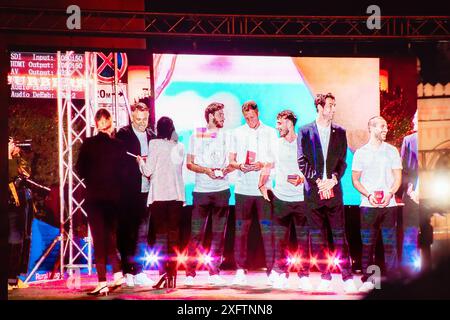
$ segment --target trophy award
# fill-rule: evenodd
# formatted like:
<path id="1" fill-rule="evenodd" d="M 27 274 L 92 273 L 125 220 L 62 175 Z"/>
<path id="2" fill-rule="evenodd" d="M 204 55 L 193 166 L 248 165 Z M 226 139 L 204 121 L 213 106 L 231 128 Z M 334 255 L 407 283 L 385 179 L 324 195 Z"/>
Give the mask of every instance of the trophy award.
<path id="1" fill-rule="evenodd" d="M 382 202 L 382 200 L 384 196 L 384 191 L 382 190 L 377 190 L 379 191 L 374 191 L 374 196 L 377 204 L 381 204 Z"/>
<path id="2" fill-rule="evenodd" d="M 251 151 L 247 151 L 246 155 L 246 159 L 245 164 L 247 165 L 251 165 L 255 163 L 256 161 L 256 152 Z"/>

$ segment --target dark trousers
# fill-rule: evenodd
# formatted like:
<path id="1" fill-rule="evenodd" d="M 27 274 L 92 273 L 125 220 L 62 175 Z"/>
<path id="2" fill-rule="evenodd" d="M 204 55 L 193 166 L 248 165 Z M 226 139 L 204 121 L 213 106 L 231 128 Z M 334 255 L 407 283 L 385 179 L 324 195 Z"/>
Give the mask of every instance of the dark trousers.
<path id="1" fill-rule="evenodd" d="M 88 220 L 93 239 L 94 252 L 97 272 L 99 282 L 106 281 L 106 264 L 108 261 L 111 265 L 114 273 L 121 271 L 121 265 L 118 257 L 117 250 L 116 234 L 118 214 L 118 204 L 114 204 L 110 202 L 102 201 L 87 201 L 86 206 L 88 216 Z"/>
<path id="2" fill-rule="evenodd" d="M 171 201 L 156 201 L 150 204 L 150 212 L 152 216 L 152 221 L 154 224 L 157 239 L 156 243 L 165 243 L 165 246 L 158 248 L 160 252 L 160 256 L 165 256 L 161 264 L 160 262 L 160 272 L 167 272 L 170 270 L 174 270 L 174 265 L 176 265 L 176 251 L 180 249 L 180 222 L 183 203 L 182 201 L 177 201 L 173 200 Z"/>
<path id="3" fill-rule="evenodd" d="M 146 241 L 146 236 L 148 231 L 149 217 L 146 203 L 147 201 L 148 193 L 141 193 L 128 197 L 119 216 L 117 232 L 118 248 L 122 258 L 122 269 L 124 273 L 129 273 L 135 275 L 142 272 L 143 268 L 142 263 L 138 261 L 137 252 L 138 243 L 141 241 Z M 141 239 L 143 234 L 145 234 L 145 239 Z"/>
<path id="4" fill-rule="evenodd" d="M 26 198 L 24 190 L 20 190 L 23 192 L 19 193 L 20 201 L 20 207 L 13 204 L 8 205 L 8 222 L 9 231 L 8 236 L 9 254 L 10 252 L 8 267 L 9 271 L 8 273 L 9 285 L 16 285 L 18 281 L 18 276 L 21 274 L 26 274 L 28 270 L 28 266 L 31 241 L 31 227 L 33 216 L 32 203 Z"/>
<path id="5" fill-rule="evenodd" d="M 189 260 L 186 272 L 186 276 L 196 276 L 196 267 L 201 267 L 198 263 L 197 259 L 198 254 L 202 254 L 208 252 L 213 259 L 210 264 L 206 265 L 210 275 L 220 274 L 219 268 L 222 262 L 224 248 L 226 225 L 228 219 L 229 207 L 230 189 L 217 192 L 193 192 L 193 206 L 191 228 L 191 238 L 188 246 Z M 209 246 L 207 243 L 208 237 L 207 228 L 209 223 L 211 223 L 212 233 L 210 238 L 211 242 Z"/>
<path id="6" fill-rule="evenodd" d="M 289 277 L 289 271 L 298 268 L 298 277 L 309 276 L 309 235 L 306 211 L 307 209 L 304 201 L 294 202 L 288 202 L 281 200 L 274 196 L 272 201 L 273 205 L 274 221 L 275 253 L 275 263 L 274 270 L 280 273 L 285 273 Z M 289 244 L 291 237 L 290 232 L 293 224 L 294 225 L 297 243 L 297 248 L 292 251 Z M 298 266 L 289 265 L 288 260 L 289 256 L 301 258 Z"/>
<path id="7" fill-rule="evenodd" d="M 386 269 L 386 273 L 394 271 L 397 267 L 397 245 L 396 222 L 396 207 L 376 208 L 362 207 L 360 208 L 361 216 L 361 235 L 363 247 L 362 248 L 362 268 L 363 274 L 362 281 L 366 281 L 370 275 L 367 272 L 368 267 L 375 264 L 375 250 L 379 234 L 380 234 L 380 229 L 384 247 L 384 252 Z"/>
<path id="8" fill-rule="evenodd" d="M 274 247 L 273 224 L 273 216 L 271 203 L 267 201 L 261 196 L 251 196 L 239 194 L 235 194 L 236 203 L 235 206 L 236 219 L 235 240 L 235 258 L 238 269 L 247 269 L 248 240 L 253 214 L 256 214 L 260 225 L 264 248 L 267 272 L 268 274 L 272 270 L 274 263 Z"/>
<path id="9" fill-rule="evenodd" d="M 310 220 L 311 255 L 316 258 L 317 266 L 322 274 L 320 278 L 327 280 L 332 280 L 331 271 L 334 266 L 330 257 L 338 257 L 340 262 L 338 266 L 341 270 L 342 278 L 345 281 L 352 278 L 351 265 L 349 255 L 347 240 L 345 235 L 344 214 L 343 203 L 331 206 L 324 205 L 316 208 L 309 209 Z M 327 230 L 331 230 L 331 235 L 333 242 L 334 250 L 330 250 Z"/>

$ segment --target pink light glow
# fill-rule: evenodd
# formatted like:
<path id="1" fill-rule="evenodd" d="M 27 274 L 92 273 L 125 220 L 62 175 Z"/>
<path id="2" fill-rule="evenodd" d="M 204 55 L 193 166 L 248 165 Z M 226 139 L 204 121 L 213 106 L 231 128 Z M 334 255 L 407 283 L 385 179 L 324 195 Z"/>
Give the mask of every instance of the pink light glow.
<path id="1" fill-rule="evenodd" d="M 203 252 L 205 253 L 200 253 L 198 256 L 198 260 L 200 264 L 206 265 L 210 265 L 214 259 L 215 258 L 211 256 L 211 253 L 209 253 Z"/>

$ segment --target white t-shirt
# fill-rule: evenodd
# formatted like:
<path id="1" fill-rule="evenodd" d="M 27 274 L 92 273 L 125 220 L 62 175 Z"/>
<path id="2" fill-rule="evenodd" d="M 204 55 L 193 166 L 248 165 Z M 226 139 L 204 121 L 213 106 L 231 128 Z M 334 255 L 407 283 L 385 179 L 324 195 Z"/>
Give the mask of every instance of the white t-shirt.
<path id="1" fill-rule="evenodd" d="M 328 150 L 329 145 L 331 128 L 331 123 L 329 126 L 325 127 L 320 126 L 316 121 L 316 127 L 317 125 L 323 155 L 324 161 L 323 179 L 327 179 L 327 173 L 326 162 Z"/>
<path id="2" fill-rule="evenodd" d="M 277 138 L 277 133 L 274 129 L 261 123 L 257 129 L 252 129 L 246 124 L 235 129 L 232 136 L 231 153 L 236 153 L 237 155 L 236 159 L 238 163 L 245 163 L 248 150 L 256 153 L 255 162 L 272 163 L 275 161 L 273 151 Z M 261 170 L 244 173 L 238 169 L 238 177 L 235 184 L 235 193 L 252 196 L 261 196 L 258 186 Z M 266 187 L 271 189 L 273 182 L 270 176 L 266 183 Z"/>
<path id="3" fill-rule="evenodd" d="M 398 150 L 393 146 L 383 141 L 382 144 L 377 148 L 369 144 L 363 146 L 355 152 L 353 159 L 352 168 L 353 171 L 362 171 L 360 181 L 369 193 L 380 190 L 387 194 L 391 188 L 394 182 L 394 176 L 392 170 L 397 169 L 402 169 L 402 162 Z M 361 195 L 361 202 L 360 206 L 365 207 L 373 207 L 365 196 Z M 394 197 L 392 197 L 388 207 L 392 207 L 397 205 Z"/>
<path id="4" fill-rule="evenodd" d="M 230 141 L 229 132 L 222 129 L 215 131 L 211 131 L 206 128 L 200 128 L 194 131 L 190 139 L 188 154 L 194 156 L 194 163 L 203 167 L 223 169 L 229 164 L 229 157 L 228 159 Z M 228 176 L 226 176 L 222 179 L 211 179 L 208 175 L 200 173 L 195 173 L 195 181 L 194 192 L 216 192 L 225 190 L 229 188 Z"/>
<path id="5" fill-rule="evenodd" d="M 291 142 L 289 142 L 284 138 L 278 138 L 276 148 L 274 169 L 275 171 L 275 186 L 273 190 L 276 197 L 283 201 L 292 202 L 304 201 L 303 184 L 295 186 L 287 181 L 289 175 L 298 175 L 303 177 L 303 175 L 299 169 L 297 161 L 297 139 L 295 139 Z"/>
<path id="6" fill-rule="evenodd" d="M 137 130 L 133 127 L 132 128 L 138 139 L 140 143 L 141 156 L 148 156 L 148 145 L 147 136 L 146 132 L 142 132 Z M 141 191 L 143 193 L 148 192 L 150 187 L 150 182 L 148 178 L 144 176 L 142 176 Z"/>

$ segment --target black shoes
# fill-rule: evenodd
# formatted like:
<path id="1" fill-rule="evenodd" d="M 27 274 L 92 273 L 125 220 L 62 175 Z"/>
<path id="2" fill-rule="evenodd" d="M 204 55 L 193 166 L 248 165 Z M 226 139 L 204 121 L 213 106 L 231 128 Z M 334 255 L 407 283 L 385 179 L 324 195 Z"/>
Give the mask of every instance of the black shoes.
<path id="1" fill-rule="evenodd" d="M 167 273 L 164 273 L 161 277 L 159 281 L 152 287 L 156 289 L 165 288 L 167 289 L 172 288 L 176 288 L 176 273 L 175 275 Z"/>

